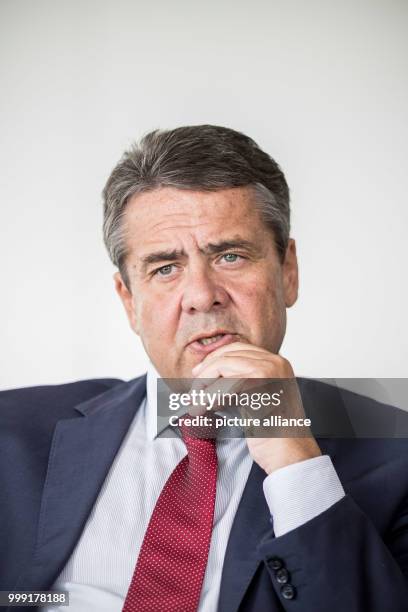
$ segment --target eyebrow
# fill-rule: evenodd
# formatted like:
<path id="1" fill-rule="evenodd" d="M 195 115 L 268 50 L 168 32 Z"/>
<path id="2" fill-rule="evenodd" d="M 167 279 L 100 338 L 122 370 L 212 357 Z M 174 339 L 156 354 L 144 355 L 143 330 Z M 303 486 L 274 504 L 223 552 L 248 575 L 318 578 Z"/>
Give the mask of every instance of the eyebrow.
<path id="1" fill-rule="evenodd" d="M 211 255 L 218 254 L 227 250 L 236 249 L 244 249 L 254 254 L 260 254 L 260 248 L 252 242 L 244 239 L 238 239 L 224 240 L 217 243 L 208 243 L 206 246 L 199 249 L 204 255 Z M 144 273 L 149 266 L 149 265 L 166 261 L 175 261 L 187 256 L 184 250 L 172 249 L 174 250 L 168 250 L 156 251 L 143 256 L 140 261 Z"/>

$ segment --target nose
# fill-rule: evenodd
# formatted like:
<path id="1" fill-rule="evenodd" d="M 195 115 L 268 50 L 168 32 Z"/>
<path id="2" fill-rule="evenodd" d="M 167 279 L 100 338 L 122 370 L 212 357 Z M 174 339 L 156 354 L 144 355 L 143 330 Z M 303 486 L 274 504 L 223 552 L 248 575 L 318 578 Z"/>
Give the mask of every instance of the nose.
<path id="1" fill-rule="evenodd" d="M 186 277 L 181 306 L 183 311 L 190 314 L 201 312 L 209 312 L 213 310 L 221 310 L 227 305 L 229 298 L 227 291 L 218 283 L 214 272 L 211 272 L 203 265 L 190 270 Z"/>

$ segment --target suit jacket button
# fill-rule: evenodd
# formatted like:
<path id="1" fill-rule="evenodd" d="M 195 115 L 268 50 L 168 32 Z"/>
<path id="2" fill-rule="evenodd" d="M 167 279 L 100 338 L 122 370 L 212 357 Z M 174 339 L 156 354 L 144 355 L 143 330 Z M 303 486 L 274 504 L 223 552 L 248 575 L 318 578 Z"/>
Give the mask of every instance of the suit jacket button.
<path id="1" fill-rule="evenodd" d="M 281 594 L 284 599 L 290 600 L 295 598 L 296 592 L 295 587 L 294 589 L 293 585 L 288 583 L 281 587 Z"/>
<path id="2" fill-rule="evenodd" d="M 276 557 L 273 557 L 268 560 L 268 564 L 270 565 L 273 570 L 278 570 L 282 568 L 283 568 L 284 565 L 282 560 L 280 558 Z"/>
<path id="3" fill-rule="evenodd" d="M 277 570 L 275 574 L 278 583 L 281 584 L 285 584 L 289 582 L 289 572 L 284 568 L 280 568 L 282 569 Z"/>

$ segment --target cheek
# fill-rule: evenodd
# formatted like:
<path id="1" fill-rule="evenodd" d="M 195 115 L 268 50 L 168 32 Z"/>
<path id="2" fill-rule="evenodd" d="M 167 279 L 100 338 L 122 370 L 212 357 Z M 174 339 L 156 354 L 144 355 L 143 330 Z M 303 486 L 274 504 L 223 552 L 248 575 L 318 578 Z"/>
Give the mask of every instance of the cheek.
<path id="1" fill-rule="evenodd" d="M 265 310 L 269 311 L 272 309 L 274 312 L 279 306 L 282 301 L 280 298 L 280 292 L 277 284 L 267 279 L 259 279 L 254 278 L 247 281 L 236 287 L 235 294 L 235 299 L 238 304 L 245 308 L 246 311 L 250 311 L 257 312 Z"/>
<path id="2" fill-rule="evenodd" d="M 273 279 L 257 278 L 259 279 L 250 280 L 236 289 L 235 297 L 235 301 L 240 315 L 241 321 L 246 323 L 257 342 L 261 343 L 263 336 L 272 330 L 279 335 L 285 326 L 285 315 L 286 311 L 282 289 L 279 285 L 279 278 L 275 283 Z"/>
<path id="3" fill-rule="evenodd" d="M 136 313 L 140 335 L 146 346 L 152 346 L 160 343 L 165 344 L 167 339 L 173 338 L 177 325 L 177 316 L 176 318 L 177 309 L 171 300 L 162 296 L 144 296 L 137 305 L 136 309 Z"/>

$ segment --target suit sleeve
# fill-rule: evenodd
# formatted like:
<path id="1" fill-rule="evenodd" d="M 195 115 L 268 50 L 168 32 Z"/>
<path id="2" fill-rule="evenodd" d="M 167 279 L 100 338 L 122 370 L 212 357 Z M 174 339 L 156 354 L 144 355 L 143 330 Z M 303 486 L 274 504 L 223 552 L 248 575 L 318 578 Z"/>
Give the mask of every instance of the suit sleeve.
<path id="1" fill-rule="evenodd" d="M 327 510 L 295 529 L 275 538 L 270 538 L 262 543 L 261 550 L 273 586 L 285 611 L 302 612 L 382 612 L 389 610 L 396 612 L 408 612 L 408 507 L 405 503 L 396 518 L 387 545 L 383 540 L 371 521 L 350 496 L 346 495 Z"/>

